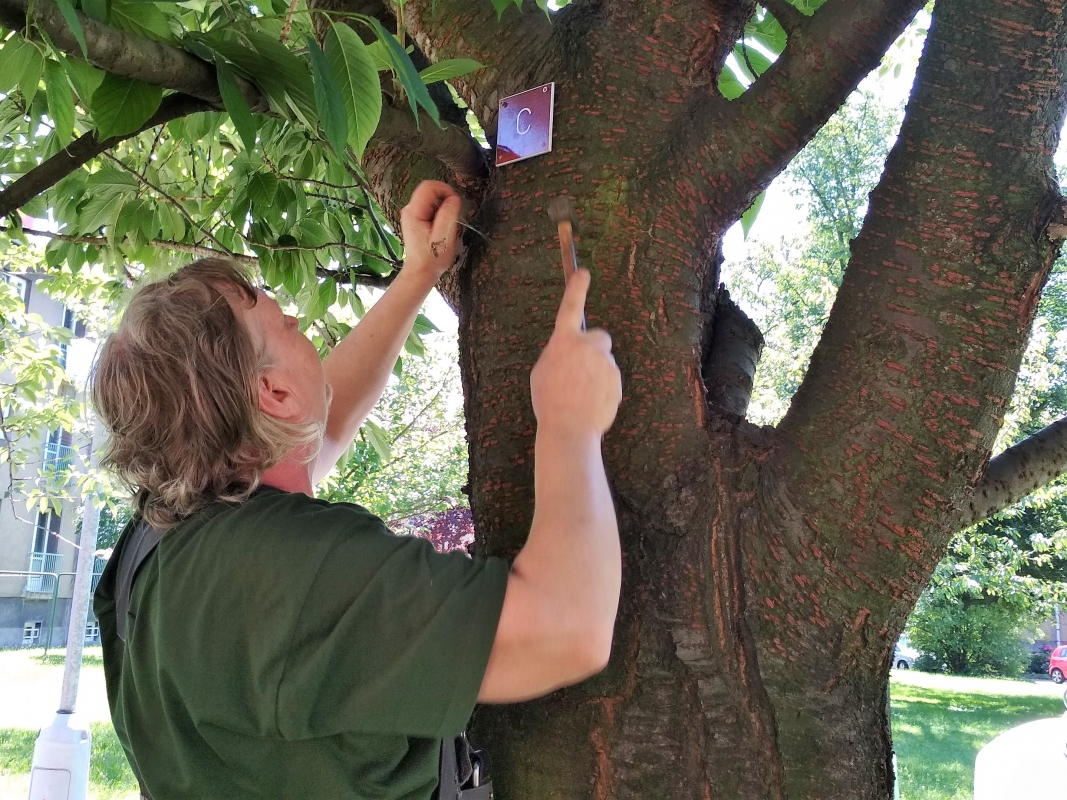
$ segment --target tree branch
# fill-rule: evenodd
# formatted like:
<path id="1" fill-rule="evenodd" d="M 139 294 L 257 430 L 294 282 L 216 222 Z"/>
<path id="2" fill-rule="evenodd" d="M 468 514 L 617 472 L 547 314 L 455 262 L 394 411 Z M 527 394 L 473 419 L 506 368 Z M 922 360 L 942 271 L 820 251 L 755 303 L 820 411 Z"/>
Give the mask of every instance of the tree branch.
<path id="1" fill-rule="evenodd" d="M 750 401 L 756 369 L 764 344 L 764 338 L 758 327 L 730 297 L 725 287 L 720 286 L 715 307 L 715 316 L 711 338 L 702 357 L 702 375 L 708 394 L 708 406 L 744 419 Z"/>
<path id="2" fill-rule="evenodd" d="M 254 267 L 258 268 L 258 261 L 256 257 L 240 254 L 234 254 L 199 245 L 172 241 L 153 240 L 146 242 L 147 246 L 203 257 L 226 258 Z M 331 279 L 341 283 L 350 282 L 359 285 L 376 288 L 384 288 L 390 285 L 398 273 L 398 269 L 386 275 L 369 275 L 357 273 L 334 271 L 319 267 L 316 273 L 321 277 Z M 52 240 L 103 247 L 109 246 L 108 240 L 104 237 L 71 235 L 45 231 L 23 228 L 22 233 L 28 236 L 40 237 Z M 320 248 L 281 245 L 273 246 L 254 243 L 257 246 L 272 250 L 312 250 Z M 322 247 L 336 246 L 354 250 L 360 250 L 344 243 L 330 243 Z M 0 227 L 0 234 L 10 235 L 12 229 Z"/>
<path id="3" fill-rule="evenodd" d="M 31 0 L 0 0 L 0 24 L 19 32 L 25 31 L 31 23 L 45 33 L 56 47 L 72 57 L 85 60 L 97 67 L 115 75 L 135 79 L 204 100 L 217 108 L 223 108 L 214 66 L 194 55 L 178 48 L 124 32 L 75 11 L 83 29 L 88 57 L 84 56 L 76 38 L 53 0 L 33 0 L 30 16 L 26 16 Z M 265 111 L 268 107 L 266 99 L 253 84 L 237 76 L 237 83 L 253 111 Z"/>
<path id="4" fill-rule="evenodd" d="M 165 97 L 156 113 L 138 130 L 126 135 L 111 137 L 102 141 L 98 140 L 94 131 L 83 135 L 59 152 L 19 178 L 0 192 L 0 217 L 6 216 L 55 184 L 91 159 L 150 128 L 164 124 L 168 121 L 213 108 L 210 104 L 203 100 L 182 94 L 174 94 Z"/>
<path id="5" fill-rule="evenodd" d="M 972 498 L 965 509 L 961 527 L 968 527 L 1004 509 L 1067 472 L 1067 418 L 1059 420 L 1004 451 L 990 461 L 984 475 L 975 486 Z"/>
<path id="6" fill-rule="evenodd" d="M 923 0 L 828 0 L 813 17 L 796 16 L 785 21 L 792 27 L 784 54 L 739 98 L 730 102 L 720 97 L 714 103 L 695 95 L 693 102 L 694 119 L 680 115 L 686 128 L 679 134 L 689 159 L 697 164 L 708 161 L 712 152 L 715 164 L 731 163 L 734 168 L 718 173 L 709 189 L 711 215 L 723 226 L 730 225 L 811 138 L 871 70 L 877 67 L 884 53 L 923 5 Z"/>
<path id="7" fill-rule="evenodd" d="M 786 32 L 791 35 L 800 30 L 806 22 L 808 18 L 786 0 L 760 0 L 760 4 L 766 8 Z"/>

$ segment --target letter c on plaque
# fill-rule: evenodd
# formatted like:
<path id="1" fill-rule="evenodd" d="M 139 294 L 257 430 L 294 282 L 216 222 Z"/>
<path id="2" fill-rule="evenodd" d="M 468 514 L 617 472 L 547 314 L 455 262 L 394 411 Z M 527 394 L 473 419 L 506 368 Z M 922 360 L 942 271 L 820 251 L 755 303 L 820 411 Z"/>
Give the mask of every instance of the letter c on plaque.
<path id="1" fill-rule="evenodd" d="M 531 130 L 531 126 L 527 123 L 525 127 L 523 127 L 522 114 L 532 114 L 531 108 L 523 108 L 518 113 L 516 119 L 516 132 L 520 135 L 524 135 Z"/>

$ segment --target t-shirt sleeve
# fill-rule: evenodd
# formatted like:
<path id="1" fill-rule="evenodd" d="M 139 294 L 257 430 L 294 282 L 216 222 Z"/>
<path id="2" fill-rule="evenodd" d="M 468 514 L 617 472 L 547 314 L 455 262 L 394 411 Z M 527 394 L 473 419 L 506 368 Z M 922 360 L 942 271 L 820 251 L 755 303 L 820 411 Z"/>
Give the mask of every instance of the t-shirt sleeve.
<path id="1" fill-rule="evenodd" d="M 323 560 L 304 600 L 279 687 L 277 704 L 278 730 L 284 738 L 303 738 L 353 732 L 444 738 L 462 732 L 474 708 L 499 621 L 508 575 L 507 564 L 497 559 L 472 559 L 462 553 L 438 554 L 425 539 L 392 535 L 375 519 L 378 528 L 340 537 Z"/>

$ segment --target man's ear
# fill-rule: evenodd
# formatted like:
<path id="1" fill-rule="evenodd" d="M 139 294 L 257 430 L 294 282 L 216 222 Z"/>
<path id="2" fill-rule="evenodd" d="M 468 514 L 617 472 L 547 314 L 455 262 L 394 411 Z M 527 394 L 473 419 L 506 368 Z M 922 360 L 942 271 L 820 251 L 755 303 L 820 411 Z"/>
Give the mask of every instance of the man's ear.
<path id="1" fill-rule="evenodd" d="M 284 421 L 297 421 L 303 416 L 304 410 L 298 398 L 291 390 L 279 377 L 274 370 L 269 370 L 259 378 L 258 395 L 260 410 L 269 416 Z"/>

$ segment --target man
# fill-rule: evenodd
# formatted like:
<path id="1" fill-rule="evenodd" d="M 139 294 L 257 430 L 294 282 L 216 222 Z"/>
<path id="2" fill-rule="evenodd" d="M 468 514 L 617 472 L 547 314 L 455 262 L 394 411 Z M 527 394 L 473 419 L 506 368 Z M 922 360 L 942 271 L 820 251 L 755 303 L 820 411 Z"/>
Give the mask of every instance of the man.
<path id="1" fill-rule="evenodd" d="M 536 421 L 535 514 L 527 544 L 509 569 L 503 562 L 435 552 L 425 540 L 394 536 L 363 508 L 314 500 L 313 488 L 347 446 L 378 399 L 422 301 L 455 257 L 460 200 L 444 183 L 420 184 L 400 217 L 406 260 L 396 280 L 354 330 L 322 362 L 296 322 L 227 262 L 201 260 L 135 294 L 117 331 L 105 344 L 94 375 L 93 401 L 112 434 L 106 460 L 135 491 L 135 515 L 165 532 L 135 581 L 128 614 L 116 619 L 116 571 L 134 524 L 123 535 L 96 592 L 112 718 L 134 771 L 151 798 L 369 798 L 427 800 L 436 786 L 441 741 L 463 730 L 476 702 L 499 703 L 531 699 L 599 672 L 607 663 L 619 593 L 621 566 L 616 520 L 601 457 L 600 438 L 613 421 L 622 390 L 606 332 L 581 330 L 588 272 L 574 274 L 564 294 L 554 332 L 530 378 Z M 125 623 L 125 644 L 117 636 L 117 623 Z"/>

